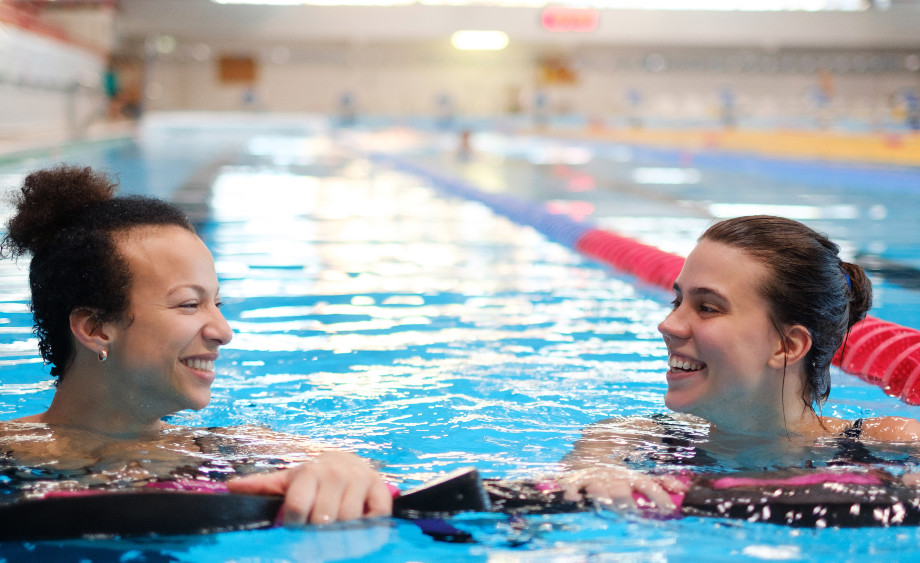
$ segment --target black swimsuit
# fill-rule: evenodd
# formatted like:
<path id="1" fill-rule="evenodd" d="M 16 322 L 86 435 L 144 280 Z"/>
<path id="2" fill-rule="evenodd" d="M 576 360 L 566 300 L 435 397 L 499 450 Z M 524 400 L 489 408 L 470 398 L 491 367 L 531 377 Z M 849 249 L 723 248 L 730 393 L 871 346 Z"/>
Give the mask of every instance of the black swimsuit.
<path id="1" fill-rule="evenodd" d="M 714 455 L 706 451 L 700 444 L 707 437 L 666 414 L 657 414 L 650 417 L 658 424 L 664 436 L 660 439 L 664 447 L 648 453 L 643 457 L 658 464 L 703 467 L 724 466 Z M 836 446 L 836 450 L 826 464 L 830 466 L 865 465 L 897 465 L 902 467 L 906 464 L 918 462 L 912 455 L 896 454 L 892 457 L 883 457 L 871 450 L 860 440 L 865 420 L 861 418 L 856 420 L 836 437 L 832 438 L 831 445 Z M 803 466 L 810 467 L 818 464 L 811 460 L 805 460 Z"/>
<path id="2" fill-rule="evenodd" d="M 657 463 L 705 467 L 718 466 L 718 462 L 714 457 L 696 444 L 703 435 L 693 436 L 687 425 L 679 422 L 669 415 L 665 414 L 656 414 L 651 416 L 652 420 L 656 422 L 664 435 L 661 439 L 661 443 L 666 446 L 663 450 L 654 451 L 647 454 L 646 458 Z"/>
<path id="3" fill-rule="evenodd" d="M 863 428 L 863 424 L 865 419 L 861 418 L 855 420 L 852 425 L 841 433 L 843 437 L 848 438 L 855 439 L 859 439 L 861 435 Z"/>

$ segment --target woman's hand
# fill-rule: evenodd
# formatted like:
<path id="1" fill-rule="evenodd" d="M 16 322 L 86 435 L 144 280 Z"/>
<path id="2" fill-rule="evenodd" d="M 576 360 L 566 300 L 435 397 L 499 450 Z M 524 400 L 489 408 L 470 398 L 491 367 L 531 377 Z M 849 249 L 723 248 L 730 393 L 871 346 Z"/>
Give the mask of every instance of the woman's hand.
<path id="1" fill-rule="evenodd" d="M 289 469 L 267 474 L 252 475 L 228 481 L 228 488 L 231 492 L 255 494 L 275 494 L 284 495 L 283 522 L 287 527 L 307 524 L 323 524 L 337 521 L 386 516 L 392 512 L 392 494 L 378 472 L 371 468 L 365 460 L 353 454 L 345 452 L 327 452 L 320 455 L 314 460 Z"/>
<path id="2" fill-rule="evenodd" d="M 652 476 L 625 468 L 592 468 L 569 473 L 559 481 L 563 487 L 565 500 L 579 501 L 587 498 L 599 503 L 618 508 L 656 508 L 666 511 L 672 511 L 677 509 L 669 493 L 683 493 L 687 491 L 688 485 L 676 477 L 668 475 Z M 648 502 L 637 503 L 633 493 L 639 493 L 646 498 Z"/>

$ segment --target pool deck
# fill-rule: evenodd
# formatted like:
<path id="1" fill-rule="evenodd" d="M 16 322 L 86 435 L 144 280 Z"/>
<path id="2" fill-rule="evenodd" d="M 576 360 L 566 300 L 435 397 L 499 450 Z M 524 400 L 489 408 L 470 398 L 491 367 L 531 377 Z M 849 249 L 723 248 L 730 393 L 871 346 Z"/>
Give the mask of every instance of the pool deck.
<path id="1" fill-rule="evenodd" d="M 560 127 L 552 126 L 518 133 L 574 139 L 674 149 L 685 149 L 689 152 L 718 151 L 741 154 L 753 154 L 765 157 L 798 161 L 817 161 L 876 165 L 920 167 L 920 131 L 906 132 L 881 131 L 865 133 L 830 130 L 800 130 L 704 129 L 660 129 L 629 127 L 615 128 L 596 125 L 584 127 Z M 19 154 L 34 151 L 46 151 L 75 142 L 86 142 L 133 135 L 138 125 L 136 121 L 121 120 L 96 122 L 78 137 L 62 130 L 38 131 L 16 136 L 0 137 L 0 158 L 13 158 Z M 226 115 L 229 120 L 236 119 L 239 114 L 231 112 Z M 208 112 L 211 116 L 219 119 L 221 112 Z"/>
<path id="2" fill-rule="evenodd" d="M 0 138 L 0 160 L 15 160 L 33 153 L 52 153 L 59 148 L 74 143 L 100 141 L 115 138 L 129 137 L 135 134 L 138 123 L 130 120 L 121 120 L 117 121 L 108 121 L 95 123 L 79 136 L 75 136 L 67 131 L 55 129 L 34 131 Z"/>
<path id="3" fill-rule="evenodd" d="M 920 132 L 898 132 L 854 133 L 836 131 L 790 130 L 765 131 L 736 129 L 716 130 L 674 130 L 631 128 L 613 129 L 601 127 L 590 127 L 583 129 L 550 129 L 540 132 L 556 136 L 596 141 L 670 148 L 682 148 L 691 151 L 720 151 L 751 154 L 774 158 L 808 161 L 816 160 L 833 162 L 920 167 Z"/>

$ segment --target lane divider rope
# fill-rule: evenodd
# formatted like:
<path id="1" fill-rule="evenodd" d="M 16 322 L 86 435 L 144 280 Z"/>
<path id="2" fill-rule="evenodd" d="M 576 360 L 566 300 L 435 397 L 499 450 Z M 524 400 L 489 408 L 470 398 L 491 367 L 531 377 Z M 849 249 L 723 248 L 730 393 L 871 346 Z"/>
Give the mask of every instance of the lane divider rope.
<path id="1" fill-rule="evenodd" d="M 666 252 L 658 248 L 612 232 L 597 228 L 586 221 L 577 221 L 567 216 L 552 213 L 544 205 L 513 196 L 486 192 L 464 181 L 446 175 L 400 157 L 382 154 L 368 155 L 372 161 L 388 164 L 404 172 L 426 179 L 434 188 L 443 193 L 480 202 L 514 222 L 532 227 L 549 239 L 631 275 L 648 284 L 670 291 L 684 263 L 684 257 Z M 845 344 L 834 356 L 833 363 L 844 371 L 880 387 L 889 395 L 897 397 L 910 405 L 920 405 L 920 331 L 873 317 L 869 316 L 852 327 Z"/>

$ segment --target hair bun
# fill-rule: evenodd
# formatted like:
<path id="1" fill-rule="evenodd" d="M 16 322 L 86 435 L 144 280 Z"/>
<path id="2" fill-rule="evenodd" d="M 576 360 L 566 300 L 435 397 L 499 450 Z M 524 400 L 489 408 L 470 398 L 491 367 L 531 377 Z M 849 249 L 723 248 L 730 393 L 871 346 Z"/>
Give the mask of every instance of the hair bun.
<path id="1" fill-rule="evenodd" d="M 848 277 L 849 281 L 849 295 L 850 293 L 848 327 L 853 326 L 857 322 L 863 319 L 872 305 L 872 287 L 871 282 L 862 267 L 856 264 L 842 261 L 841 266 Z"/>
<path id="2" fill-rule="evenodd" d="M 94 172 L 90 167 L 59 166 L 37 171 L 26 176 L 20 193 L 13 196 L 12 201 L 16 208 L 16 214 L 10 219 L 6 236 L 3 242 L 3 250 L 17 256 L 29 252 L 34 255 L 46 247 L 61 231 L 74 224 L 87 208 L 97 203 L 111 199 L 117 187 L 105 174 Z"/>

